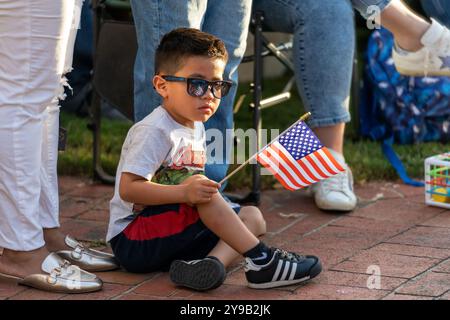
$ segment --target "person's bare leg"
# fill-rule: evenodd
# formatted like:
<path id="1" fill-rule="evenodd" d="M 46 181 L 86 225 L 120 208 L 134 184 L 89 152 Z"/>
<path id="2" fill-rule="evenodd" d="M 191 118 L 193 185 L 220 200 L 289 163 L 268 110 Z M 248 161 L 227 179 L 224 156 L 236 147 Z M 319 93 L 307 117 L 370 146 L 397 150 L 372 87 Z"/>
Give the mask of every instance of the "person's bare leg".
<path id="1" fill-rule="evenodd" d="M 44 245 L 43 247 L 30 251 L 17 251 L 6 249 L 5 248 L 1 257 L 0 255 L 0 273 L 2 273 L 23 278 L 31 274 L 42 273 L 41 266 L 43 261 L 49 254 L 47 249 Z"/>
<path id="2" fill-rule="evenodd" d="M 257 207 L 249 206 L 242 208 L 239 214 L 239 217 L 251 233 L 257 237 L 263 235 L 266 231 L 266 225 L 261 213 Z M 237 258 L 242 255 L 232 248 L 221 239 L 216 246 L 207 256 L 213 256 L 219 259 L 223 263 L 225 267 L 229 266 Z"/>
<path id="3" fill-rule="evenodd" d="M 219 193 L 216 193 L 208 203 L 196 205 L 200 218 L 207 228 L 211 230 L 215 234 L 238 253 L 242 254 L 255 247 L 259 243 L 258 239 L 231 208 L 229 204 L 225 201 Z"/>
<path id="4" fill-rule="evenodd" d="M 202 291 L 209 290 L 219 287 L 226 278 L 226 271 L 224 267 L 228 265 L 238 256 L 237 252 L 242 255 L 254 248 L 266 251 L 268 248 L 258 240 L 254 234 L 264 233 L 266 228 L 264 220 L 257 208 L 242 212 L 242 222 L 220 194 L 216 193 L 207 204 L 197 205 L 201 220 L 209 229 L 222 239 L 209 254 L 219 259 L 222 263 L 212 259 L 201 259 L 190 262 L 177 260 L 172 263 L 169 272 L 171 280 L 178 285 Z M 252 259 L 247 259 L 245 274 L 249 287 L 254 288 L 265 288 L 282 286 L 301 282 L 313 278 L 319 274 L 322 269 L 320 261 L 317 257 L 305 257 L 294 254 L 288 254 L 277 249 L 269 256 L 253 257 L 254 253 L 250 252 Z M 255 264 L 254 260 L 267 259 L 261 264 Z M 285 270 L 280 278 L 276 278 L 281 268 Z M 291 268 L 288 281 L 286 277 L 288 268 Z"/>
<path id="5" fill-rule="evenodd" d="M 318 138 L 325 147 L 330 148 L 339 153 L 343 155 L 343 147 L 345 127 L 345 123 L 341 123 L 331 126 L 321 127 L 317 127 L 313 129 L 314 133 L 316 134 Z"/>
<path id="6" fill-rule="evenodd" d="M 392 32 L 397 43 L 402 49 L 409 51 L 416 51 L 422 48 L 423 46 L 420 40 L 431 24 L 411 10 L 402 0 L 393 0 L 381 13 L 381 24 L 390 31 Z"/>
<path id="7" fill-rule="evenodd" d="M 38 249 L 30 251 L 17 251 L 4 249 L 2 256 L 0 256 L 0 272 L 9 275 L 17 276 L 22 278 L 33 273 L 42 273 L 41 266 L 44 259 L 48 256 L 50 252 L 55 252 L 61 250 L 72 249 L 66 245 L 64 240 L 65 235 L 61 233 L 59 228 L 53 228 L 51 229 L 43 229 L 44 239 L 46 245 Z"/>
<path id="8" fill-rule="evenodd" d="M 65 236 L 60 230 L 60 228 L 50 228 L 48 229 L 43 229 L 44 231 L 44 241 L 45 239 L 47 249 L 51 252 L 54 252 L 62 250 L 73 249 L 71 248 L 65 244 Z"/>

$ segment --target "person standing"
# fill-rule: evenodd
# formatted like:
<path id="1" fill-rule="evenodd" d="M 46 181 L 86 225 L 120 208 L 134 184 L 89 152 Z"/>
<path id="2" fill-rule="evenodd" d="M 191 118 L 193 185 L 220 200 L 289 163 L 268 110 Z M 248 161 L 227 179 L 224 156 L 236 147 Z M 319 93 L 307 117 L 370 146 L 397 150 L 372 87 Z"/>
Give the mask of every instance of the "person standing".
<path id="1" fill-rule="evenodd" d="M 72 293 L 96 291 L 102 289 L 102 281 L 95 275 L 83 270 L 98 271 L 118 267 L 112 257 L 86 248 L 69 236 L 65 237 L 59 230 L 59 207 L 57 173 L 59 114 L 59 99 L 63 98 L 65 79 L 64 74 L 71 71 L 73 47 L 81 9 L 82 0 L 0 0 L 0 123 L 0 174 L 0 247 L 4 249 L 0 261 L 0 278 L 13 278 L 21 284 L 48 291 Z"/>
<path id="2" fill-rule="evenodd" d="M 264 24 L 265 29 L 280 32 L 293 33 L 293 59 L 297 86 L 305 107 L 312 115 L 308 122 L 319 139 L 330 151 L 337 160 L 345 166 L 346 171 L 314 184 L 309 189 L 309 193 L 313 196 L 318 209 L 346 212 L 356 209 L 357 199 L 353 187 L 353 175 L 344 158 L 344 135 L 346 123 L 350 121 L 349 100 L 355 41 L 354 16 L 353 9 L 357 10 L 365 19 L 373 19 L 375 11 L 379 13 L 381 25 L 390 30 L 394 35 L 396 45 L 392 53 L 393 61 L 400 74 L 409 75 L 450 75 L 450 46 L 450 31 L 435 20 L 430 23 L 413 11 L 402 0 L 330 0 L 326 1 L 306 0 L 285 1 L 281 0 L 254 0 L 252 11 L 260 10 L 265 13 Z M 446 17 L 445 8 L 450 6 L 443 1 L 422 1 L 429 7 L 433 7 L 443 21 Z"/>

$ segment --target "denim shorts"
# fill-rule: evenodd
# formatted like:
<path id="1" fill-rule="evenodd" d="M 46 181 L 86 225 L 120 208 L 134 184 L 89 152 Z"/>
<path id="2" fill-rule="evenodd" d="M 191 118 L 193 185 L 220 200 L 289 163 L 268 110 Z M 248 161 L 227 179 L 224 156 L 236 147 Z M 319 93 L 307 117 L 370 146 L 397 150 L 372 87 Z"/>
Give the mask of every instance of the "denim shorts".
<path id="1" fill-rule="evenodd" d="M 385 7 L 392 1 L 390 0 L 352 0 L 352 4 L 355 9 L 359 11 L 362 16 L 367 19 L 372 13 L 372 11 L 370 7 L 374 6 L 378 7 L 378 8 L 380 12 L 385 9 Z"/>

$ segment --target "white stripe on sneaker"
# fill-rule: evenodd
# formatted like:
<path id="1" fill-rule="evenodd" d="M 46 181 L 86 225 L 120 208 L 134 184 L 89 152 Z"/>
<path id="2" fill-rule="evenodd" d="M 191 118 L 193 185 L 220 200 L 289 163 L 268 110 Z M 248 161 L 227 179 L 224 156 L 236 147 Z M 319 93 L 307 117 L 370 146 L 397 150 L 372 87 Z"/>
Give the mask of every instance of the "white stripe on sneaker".
<path id="1" fill-rule="evenodd" d="M 289 268 L 291 264 L 289 261 L 284 261 L 285 265 L 284 263 L 284 268 L 283 273 L 279 280 L 277 281 L 282 281 L 286 280 L 286 277 L 288 273 L 289 269 Z"/>
<path id="2" fill-rule="evenodd" d="M 283 264 L 283 260 L 280 259 L 278 262 L 277 268 L 275 273 L 271 281 L 273 281 L 271 282 L 277 281 L 278 276 L 280 272 L 281 268 Z"/>
<path id="3" fill-rule="evenodd" d="M 293 264 L 289 278 L 289 280 L 293 280 L 296 273 L 297 265 L 297 263 L 293 263 Z"/>

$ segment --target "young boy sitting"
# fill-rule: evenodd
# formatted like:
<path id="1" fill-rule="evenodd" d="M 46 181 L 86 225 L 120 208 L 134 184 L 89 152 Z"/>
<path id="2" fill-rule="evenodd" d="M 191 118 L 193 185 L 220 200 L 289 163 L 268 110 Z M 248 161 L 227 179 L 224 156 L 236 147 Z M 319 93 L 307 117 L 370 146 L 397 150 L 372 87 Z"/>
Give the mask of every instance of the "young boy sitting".
<path id="1" fill-rule="evenodd" d="M 149 115 L 130 129 L 123 146 L 116 176 L 115 194 L 110 204 L 111 214 L 107 239 L 121 265 L 130 272 L 149 272 L 169 269 L 170 277 L 175 284 L 198 290 L 208 290 L 218 287 L 224 282 L 226 274 L 225 268 L 241 254 L 246 258 L 245 274 L 250 288 L 269 288 L 297 283 L 313 278 L 321 272 L 320 260 L 313 256 L 303 256 L 267 246 L 256 238 L 266 232 L 265 222 L 259 209 L 251 206 L 243 207 L 237 214 L 218 192 L 220 184 L 207 178 L 203 173 L 206 160 L 205 153 L 205 130 L 203 125 L 216 111 L 222 98 L 229 92 L 232 82 L 222 79 L 228 55 L 223 42 L 212 35 L 191 28 L 180 28 L 170 32 L 163 37 L 156 52 L 155 63 L 156 74 L 153 79 L 154 86 L 164 102 Z"/>

